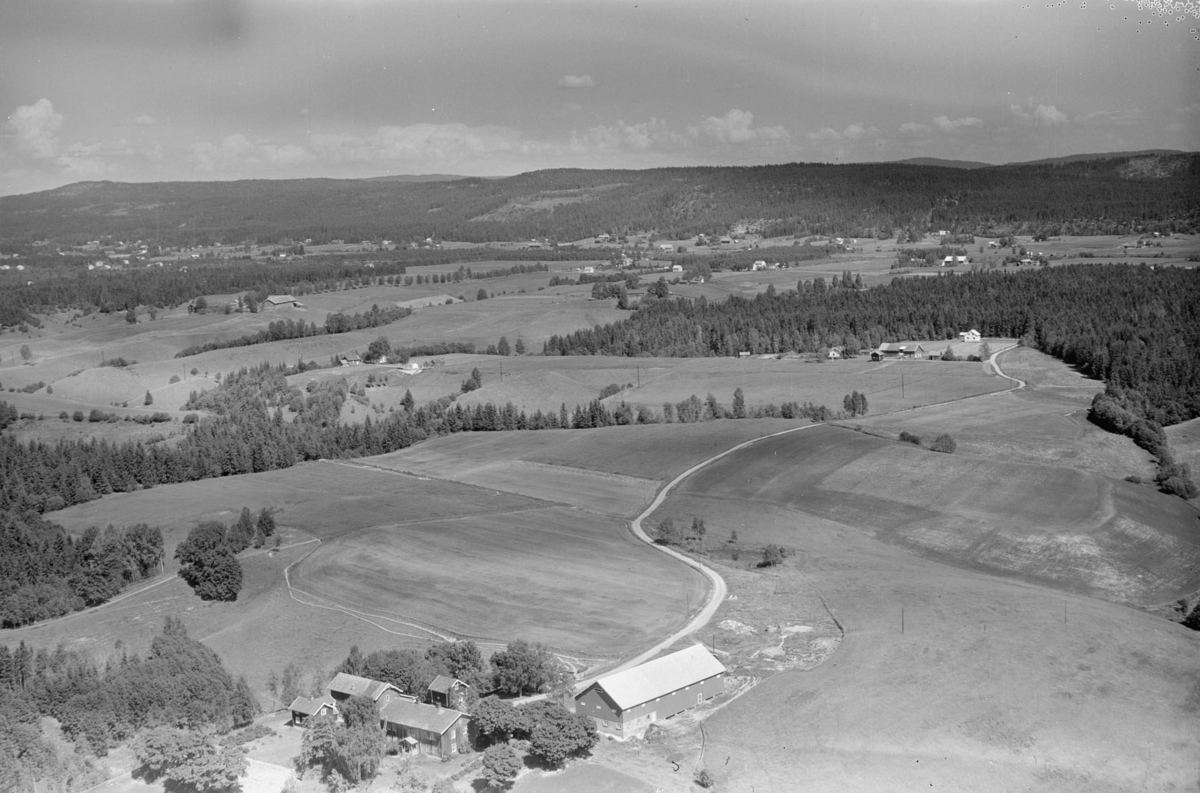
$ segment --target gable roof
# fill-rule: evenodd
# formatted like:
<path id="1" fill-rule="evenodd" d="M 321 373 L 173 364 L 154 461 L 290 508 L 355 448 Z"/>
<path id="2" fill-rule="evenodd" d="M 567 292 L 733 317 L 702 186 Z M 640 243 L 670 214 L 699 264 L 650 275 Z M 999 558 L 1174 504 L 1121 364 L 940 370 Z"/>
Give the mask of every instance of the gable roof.
<path id="1" fill-rule="evenodd" d="M 290 303 L 298 302 L 296 298 L 290 295 L 269 295 L 264 302 L 275 303 L 273 304 Z"/>
<path id="2" fill-rule="evenodd" d="M 311 698 L 303 696 L 298 696 L 291 704 L 288 709 L 293 712 L 301 713 L 307 716 L 312 716 L 319 713 L 326 708 L 336 710 L 336 705 L 329 695 L 324 695 L 316 698 Z"/>
<path id="3" fill-rule="evenodd" d="M 630 708 L 725 672 L 727 668 L 702 645 L 697 644 L 683 650 L 652 660 L 633 668 L 598 679 L 594 685 L 600 688 L 623 710 Z"/>
<path id="4" fill-rule="evenodd" d="M 402 693 L 399 688 L 392 684 L 345 673 L 339 673 L 327 684 L 330 692 L 351 696 L 364 695 L 376 701 L 384 691 L 390 688 L 398 693 Z"/>
<path id="5" fill-rule="evenodd" d="M 466 683 L 453 677 L 438 674 L 429 686 L 429 690 L 447 694 L 456 686 L 467 686 Z"/>
<path id="6" fill-rule="evenodd" d="M 400 726 L 419 729 L 441 735 L 451 728 L 465 714 L 457 710 L 419 703 L 403 697 L 390 702 L 380 710 L 380 717 L 383 721 Z"/>

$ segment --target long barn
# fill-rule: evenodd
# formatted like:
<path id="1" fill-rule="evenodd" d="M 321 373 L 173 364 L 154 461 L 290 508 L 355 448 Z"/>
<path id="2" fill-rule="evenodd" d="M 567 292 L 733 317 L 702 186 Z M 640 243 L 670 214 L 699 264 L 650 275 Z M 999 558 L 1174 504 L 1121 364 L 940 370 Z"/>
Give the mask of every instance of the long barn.
<path id="1" fill-rule="evenodd" d="M 723 692 L 726 669 L 703 645 L 696 645 L 599 679 L 575 696 L 576 713 L 594 718 L 599 732 L 621 739 L 638 736 L 653 722 L 665 719 L 703 703 Z"/>

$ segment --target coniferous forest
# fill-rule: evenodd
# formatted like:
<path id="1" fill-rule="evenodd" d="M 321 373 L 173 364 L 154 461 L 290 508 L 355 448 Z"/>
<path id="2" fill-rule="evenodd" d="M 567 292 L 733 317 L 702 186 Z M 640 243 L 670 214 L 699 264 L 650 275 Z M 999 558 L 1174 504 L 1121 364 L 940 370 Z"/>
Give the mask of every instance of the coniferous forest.
<path id="1" fill-rule="evenodd" d="M 866 290 L 848 288 L 826 289 L 823 283 L 801 282 L 797 291 L 768 292 L 752 298 L 732 297 L 720 303 L 703 300 L 650 300 L 626 320 L 549 339 L 545 346 L 546 354 L 646 356 L 731 356 L 745 350 L 755 354 L 813 350 L 838 344 L 859 349 L 890 341 L 953 338 L 958 331 L 972 327 L 990 337 L 1012 337 L 1054 356 L 1121 391 L 1135 391 L 1143 416 L 1165 426 L 1200 416 L 1200 270 L 1124 265 L 1071 265 L 1018 273 L 978 272 L 936 278 L 898 279 L 890 284 Z"/>

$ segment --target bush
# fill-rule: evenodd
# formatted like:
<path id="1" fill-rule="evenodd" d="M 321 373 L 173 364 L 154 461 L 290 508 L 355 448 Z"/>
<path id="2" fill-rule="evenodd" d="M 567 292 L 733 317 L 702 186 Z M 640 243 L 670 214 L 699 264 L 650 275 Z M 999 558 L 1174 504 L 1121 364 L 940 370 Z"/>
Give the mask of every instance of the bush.
<path id="1" fill-rule="evenodd" d="M 949 434 L 943 433 L 936 437 L 930 447 L 932 451 L 944 453 L 953 453 L 956 448 L 956 443 Z"/>
<path id="2" fill-rule="evenodd" d="M 174 384 L 180 382 L 181 379 L 179 375 L 174 375 L 170 378 L 169 382 L 170 384 Z"/>
<path id="3" fill-rule="evenodd" d="M 769 544 L 763 549 L 762 556 L 762 560 L 758 566 L 763 567 L 775 566 L 782 563 L 791 553 L 788 548 L 775 544 Z"/>
<path id="4" fill-rule="evenodd" d="M 698 771 L 694 779 L 695 783 L 700 787 L 706 789 L 712 788 L 715 784 L 715 780 L 711 774 L 706 770 L 702 770 Z"/>
<path id="5" fill-rule="evenodd" d="M 84 414 L 82 410 L 75 410 L 72 415 L 72 419 L 76 422 L 82 422 L 84 419 Z"/>
<path id="6" fill-rule="evenodd" d="M 1125 477 L 1124 481 L 1129 482 L 1135 484 L 1142 484 L 1144 480 L 1140 476 L 1136 475 L 1132 475 Z"/>
<path id="7" fill-rule="evenodd" d="M 903 430 L 899 435 L 899 441 L 910 443 L 916 445 L 921 445 L 921 438 L 918 436 Z"/>

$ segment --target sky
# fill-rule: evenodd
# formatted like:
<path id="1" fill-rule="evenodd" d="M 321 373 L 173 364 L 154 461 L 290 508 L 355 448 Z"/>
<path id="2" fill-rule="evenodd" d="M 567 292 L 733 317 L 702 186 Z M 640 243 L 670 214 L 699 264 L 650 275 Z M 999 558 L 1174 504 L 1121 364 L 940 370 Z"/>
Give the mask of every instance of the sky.
<path id="1" fill-rule="evenodd" d="M 449 174 L 500 176 L 547 168 L 644 168 L 669 166 L 886 161 L 926 157 L 1005 163 L 1082 153 L 1160 148 L 1200 151 L 1200 3 L 1147 0 L 875 0 L 485 0 L 13 0 L 0 7 L 0 194 L 26 193 L 86 180 L 143 181 Z"/>

